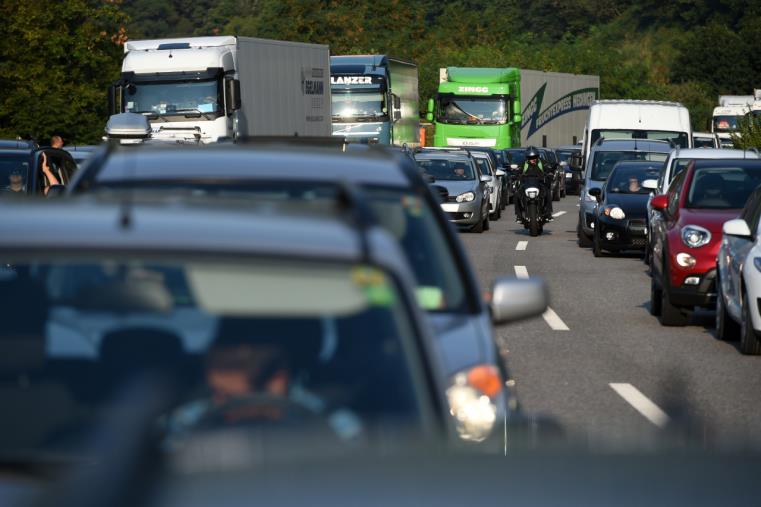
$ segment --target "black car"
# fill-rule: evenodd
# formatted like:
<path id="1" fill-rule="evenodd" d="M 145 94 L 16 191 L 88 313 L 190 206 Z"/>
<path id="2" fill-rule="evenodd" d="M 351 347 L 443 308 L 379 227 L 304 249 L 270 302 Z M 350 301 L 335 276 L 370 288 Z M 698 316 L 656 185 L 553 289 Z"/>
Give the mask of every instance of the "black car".
<path id="1" fill-rule="evenodd" d="M 512 204 L 516 191 L 518 177 L 525 162 L 525 154 L 526 148 L 509 148 L 503 150 L 507 160 L 508 168 L 508 173 L 510 177 L 509 188 L 510 186 L 511 196 L 510 203 Z"/>
<path id="2" fill-rule="evenodd" d="M 67 185 L 76 170 L 77 166 L 71 155 L 64 150 L 51 148 L 40 148 L 35 143 L 28 141 L 14 141 L 2 140 L 0 144 L 0 196 L 17 195 L 43 195 L 49 183 L 42 171 L 42 165 L 43 153 L 47 157 L 51 169 L 58 179 L 61 185 Z"/>
<path id="3" fill-rule="evenodd" d="M 570 145 L 566 146 L 558 146 L 554 151 L 564 172 L 565 184 L 565 190 L 567 194 L 575 195 L 579 195 L 583 182 L 583 172 L 580 167 L 578 168 L 572 166 L 571 161 L 572 157 L 577 156 L 581 156 L 581 147 L 577 145 Z"/>
<path id="4" fill-rule="evenodd" d="M 552 175 L 552 197 L 553 201 L 558 201 L 565 196 L 565 177 L 564 173 L 561 169 L 558 158 L 552 149 L 544 148 L 539 148 L 540 156 L 541 159 L 546 171 Z"/>
<path id="5" fill-rule="evenodd" d="M 662 164 L 657 162 L 641 161 L 627 161 L 616 164 L 602 189 L 598 188 L 590 189 L 590 194 L 598 200 L 599 204 L 596 209 L 593 242 L 593 252 L 596 257 L 600 257 L 603 251 L 616 252 L 630 250 L 643 250 L 647 244 L 647 230 L 646 225 L 647 203 L 650 191 L 646 186 L 651 187 L 658 179 L 662 170 Z M 647 180 L 652 180 L 650 185 L 643 184 Z"/>

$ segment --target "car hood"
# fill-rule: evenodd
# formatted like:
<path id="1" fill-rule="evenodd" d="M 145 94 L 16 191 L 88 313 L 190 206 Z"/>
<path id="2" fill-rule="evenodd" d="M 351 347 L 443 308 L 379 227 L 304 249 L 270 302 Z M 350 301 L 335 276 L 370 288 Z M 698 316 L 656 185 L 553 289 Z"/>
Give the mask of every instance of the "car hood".
<path id="1" fill-rule="evenodd" d="M 742 209 L 717 210 L 695 209 L 680 209 L 680 227 L 691 224 L 703 227 L 710 231 L 714 238 L 721 238 L 722 227 L 725 222 L 738 217 Z"/>
<path id="2" fill-rule="evenodd" d="M 454 196 L 470 191 L 474 191 L 478 186 L 476 180 L 466 180 L 462 181 L 450 180 L 436 180 L 434 183 L 439 186 L 445 187 L 448 191 L 450 196 Z"/>
<path id="3" fill-rule="evenodd" d="M 491 338 L 482 335 L 477 316 L 443 313 L 429 313 L 429 319 L 435 332 L 437 347 L 440 353 L 446 375 L 450 376 L 467 368 L 487 361 L 486 355 L 483 346 L 484 341 Z"/>
<path id="4" fill-rule="evenodd" d="M 620 207 L 628 218 L 643 218 L 646 216 L 647 208 L 647 203 L 649 198 L 649 194 L 629 194 L 607 193 L 605 200 L 604 205 L 616 205 Z"/>

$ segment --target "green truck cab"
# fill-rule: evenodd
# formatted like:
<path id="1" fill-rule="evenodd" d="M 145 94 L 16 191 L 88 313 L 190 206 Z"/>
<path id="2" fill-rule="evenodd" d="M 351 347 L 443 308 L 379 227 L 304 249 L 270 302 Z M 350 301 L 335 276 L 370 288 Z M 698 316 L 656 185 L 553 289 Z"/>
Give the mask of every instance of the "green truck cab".
<path id="1" fill-rule="evenodd" d="M 516 68 L 471 68 L 450 67 L 440 70 L 440 82 L 436 98 L 428 100 L 428 111 L 426 118 L 435 125 L 434 146 L 469 146 L 488 147 L 500 149 L 520 146 L 520 136 L 522 120 L 520 98 L 520 70 Z"/>

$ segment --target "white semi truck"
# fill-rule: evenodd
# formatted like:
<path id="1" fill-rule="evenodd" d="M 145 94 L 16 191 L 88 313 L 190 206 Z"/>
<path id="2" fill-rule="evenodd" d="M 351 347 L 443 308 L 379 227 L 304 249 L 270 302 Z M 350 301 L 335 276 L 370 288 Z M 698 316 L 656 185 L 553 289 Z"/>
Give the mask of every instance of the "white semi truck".
<path id="1" fill-rule="evenodd" d="M 330 58 L 328 46 L 232 36 L 216 36 L 134 41 L 126 42 L 121 78 L 109 88 L 110 115 L 128 112 L 145 115 L 150 121 L 153 139 L 174 142 L 209 143 L 251 136 L 331 136 Z"/>
<path id="2" fill-rule="evenodd" d="M 719 105 L 714 108 L 712 117 L 711 132 L 717 134 L 722 147 L 729 148 L 733 146 L 731 135 L 738 129 L 738 123 L 750 110 L 754 102 L 754 95 L 743 96 L 731 95 L 719 96 Z"/>

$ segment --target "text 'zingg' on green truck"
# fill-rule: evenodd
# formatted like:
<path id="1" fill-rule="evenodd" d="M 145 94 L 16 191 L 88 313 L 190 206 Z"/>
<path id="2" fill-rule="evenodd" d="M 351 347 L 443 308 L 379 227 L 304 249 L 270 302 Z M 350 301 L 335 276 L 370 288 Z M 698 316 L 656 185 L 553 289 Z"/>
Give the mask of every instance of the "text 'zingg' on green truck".
<path id="1" fill-rule="evenodd" d="M 471 68 L 450 67 L 440 70 L 440 82 L 436 98 L 429 100 L 427 119 L 435 123 L 434 146 L 463 146 L 503 148 L 534 145 L 539 146 L 555 146 L 577 143 L 582 136 L 590 105 L 599 97 L 599 76 L 571 74 L 512 68 Z"/>
<path id="2" fill-rule="evenodd" d="M 427 119 L 435 123 L 434 146 L 471 146 L 505 148 L 520 145 L 521 108 L 520 103 L 520 70 L 515 68 L 471 68 L 450 67 L 440 70 L 439 88 L 436 98 L 429 100 Z"/>

